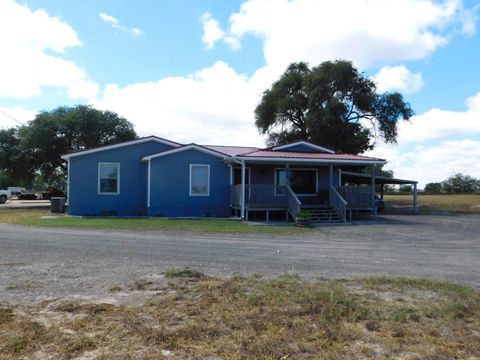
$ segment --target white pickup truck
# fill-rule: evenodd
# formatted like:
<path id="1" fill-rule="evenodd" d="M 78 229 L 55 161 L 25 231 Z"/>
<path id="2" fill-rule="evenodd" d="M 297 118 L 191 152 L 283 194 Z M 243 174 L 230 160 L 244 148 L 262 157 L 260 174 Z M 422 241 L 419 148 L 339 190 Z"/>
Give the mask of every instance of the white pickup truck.
<path id="1" fill-rule="evenodd" d="M 8 190 L 0 190 L 0 204 L 4 204 L 11 196 L 11 192 Z"/>

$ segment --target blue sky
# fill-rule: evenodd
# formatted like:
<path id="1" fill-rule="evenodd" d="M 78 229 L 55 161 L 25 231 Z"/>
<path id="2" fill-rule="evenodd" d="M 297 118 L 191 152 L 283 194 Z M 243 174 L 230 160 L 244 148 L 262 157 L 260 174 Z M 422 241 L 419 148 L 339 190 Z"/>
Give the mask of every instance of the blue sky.
<path id="1" fill-rule="evenodd" d="M 134 123 L 139 134 L 163 136 L 181 142 L 263 145 L 263 140 L 253 126 L 253 111 L 262 91 L 278 78 L 290 62 L 304 60 L 315 66 L 323 61 L 339 58 L 350 60 L 376 82 L 381 90 L 402 92 L 417 114 L 410 124 L 401 124 L 398 146 L 381 144 L 370 154 L 386 158 L 397 176 L 421 180 L 421 184 L 442 179 L 458 171 L 480 177 L 480 41 L 477 31 L 479 9 L 478 1 L 382 0 L 258 0 L 236 1 L 194 0 L 162 1 L 90 0 L 82 1 L 38 0 L 19 2 L 0 0 L 0 44 L 3 50 L 0 59 L 0 128 L 16 125 L 11 117 L 23 122 L 32 118 L 37 111 L 52 109 L 60 105 L 91 104 L 98 108 L 116 111 Z"/>

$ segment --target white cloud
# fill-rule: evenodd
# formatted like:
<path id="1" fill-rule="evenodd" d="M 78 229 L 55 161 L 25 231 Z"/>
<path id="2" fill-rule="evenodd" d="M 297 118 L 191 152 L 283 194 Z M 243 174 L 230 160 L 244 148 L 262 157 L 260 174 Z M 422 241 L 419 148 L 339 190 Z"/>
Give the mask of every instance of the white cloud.
<path id="1" fill-rule="evenodd" d="M 406 93 L 413 93 L 419 91 L 423 86 L 423 79 L 421 73 L 412 73 L 404 66 L 385 66 L 374 76 L 373 80 L 377 85 L 377 89 L 382 92 L 394 90 L 400 91 Z"/>
<path id="2" fill-rule="evenodd" d="M 169 77 L 153 82 L 133 84 L 122 88 L 114 84 L 108 85 L 99 100 L 92 104 L 98 108 L 112 110 L 122 115 L 135 124 L 137 131 L 144 136 L 154 134 L 181 142 L 193 142 L 207 144 L 229 144 L 262 145 L 263 143 L 254 126 L 253 111 L 265 86 L 264 79 L 269 77 L 255 76 L 249 78 L 236 72 L 226 63 L 219 61 L 213 65 L 187 76 Z"/>
<path id="3" fill-rule="evenodd" d="M 112 25 L 117 25 L 119 20 L 114 17 L 105 13 L 99 13 L 99 16 L 103 21 Z"/>
<path id="4" fill-rule="evenodd" d="M 402 122 L 399 127 L 398 145 L 391 145 L 379 144 L 369 155 L 381 157 L 389 161 L 387 168 L 394 170 L 396 176 L 401 178 L 416 179 L 420 180 L 420 187 L 429 182 L 442 181 L 454 173 L 461 172 L 476 177 L 480 177 L 480 127 L 480 92 L 466 101 L 468 108 L 465 112 L 457 112 L 433 109 L 412 118 L 411 122 Z"/>
<path id="5" fill-rule="evenodd" d="M 414 116 L 410 122 L 402 122 L 399 127 L 399 143 L 406 145 L 407 144 L 418 143 L 433 140 L 445 139 L 457 136 L 469 136 L 480 135 L 480 92 L 477 95 L 469 98 L 466 102 L 468 109 L 463 112 L 456 112 L 438 109 L 432 109 L 420 115 Z"/>
<path id="6" fill-rule="evenodd" d="M 4 35 L 0 37 L 0 45 L 2 52 L 0 59 L 0 97 L 9 97 L 25 99 L 40 95 L 43 87 L 52 87 L 65 88 L 69 97 L 75 99 L 90 98 L 96 95 L 98 91 L 98 86 L 81 67 L 74 62 L 63 58 L 61 54 L 65 53 L 68 48 L 82 45 L 75 31 L 69 25 L 58 18 L 51 16 L 43 10 L 32 11 L 29 7 L 9 0 L 0 0 L 0 33 Z"/>
<path id="7" fill-rule="evenodd" d="M 358 66 L 365 68 L 375 63 L 382 62 L 423 59 L 448 42 L 450 30 L 457 24 L 464 27 L 464 31 L 471 33 L 475 29 L 470 12 L 464 10 L 459 0 L 448 0 L 441 3 L 431 0 L 328 0 L 324 1 L 306 0 L 248 0 L 242 4 L 240 11 L 230 16 L 230 26 L 228 33 L 240 40 L 244 35 L 249 34 L 262 38 L 264 42 L 264 57 L 268 65 L 276 65 L 284 68 L 290 62 L 303 60 L 316 65 L 322 61 L 340 58 L 350 59 Z"/>
<path id="8" fill-rule="evenodd" d="M 217 20 L 212 18 L 211 14 L 209 12 L 205 12 L 200 18 L 203 28 L 203 35 L 202 40 L 205 44 L 207 48 L 212 49 L 217 41 L 221 40 L 224 36 L 224 31 L 221 29 Z"/>
<path id="9" fill-rule="evenodd" d="M 213 49 L 215 43 L 221 40 L 230 46 L 234 50 L 240 49 L 240 42 L 236 37 L 226 34 L 220 27 L 218 20 L 214 19 L 209 12 L 205 12 L 200 18 L 200 22 L 202 23 L 203 33 L 202 40 L 208 49 Z"/>
<path id="10" fill-rule="evenodd" d="M 131 28 L 125 27 L 127 26 L 122 25 L 118 19 L 108 14 L 101 12 L 99 15 L 100 19 L 106 23 L 111 25 L 112 28 L 120 30 L 123 32 L 129 33 L 135 36 L 139 36 L 143 34 L 143 32 L 139 29 L 135 27 Z"/>
<path id="11" fill-rule="evenodd" d="M 0 129 L 4 129 L 18 126 L 22 124 L 26 124 L 28 121 L 33 120 L 37 112 L 35 111 L 25 109 L 19 106 L 16 106 L 12 108 L 0 107 Z"/>
<path id="12" fill-rule="evenodd" d="M 472 139 L 464 139 L 460 140 L 446 140 L 434 145 L 427 146 L 405 147 L 381 146 L 368 154 L 388 159 L 386 168 L 394 171 L 395 177 L 419 181 L 419 188 L 423 188 L 427 183 L 443 181 L 455 173 L 461 173 L 480 178 L 480 145 L 480 141 Z"/>

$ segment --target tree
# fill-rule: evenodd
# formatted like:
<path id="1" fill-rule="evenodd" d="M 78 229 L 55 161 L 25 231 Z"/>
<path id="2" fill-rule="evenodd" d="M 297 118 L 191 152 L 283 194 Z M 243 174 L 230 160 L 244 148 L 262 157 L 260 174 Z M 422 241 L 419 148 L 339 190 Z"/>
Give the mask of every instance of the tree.
<path id="1" fill-rule="evenodd" d="M 272 146 L 298 140 L 306 140 L 341 152 L 360 153 L 374 148 L 374 139 L 380 138 L 388 143 L 395 143 L 397 136 L 397 124 L 400 119 L 408 120 L 414 113 L 400 93 L 377 93 L 375 83 L 359 72 L 348 60 L 325 61 L 311 70 L 305 62 L 292 63 L 278 81 L 265 91 L 260 102 L 255 110 L 255 124 L 260 133 L 268 135 L 267 143 Z M 367 127 L 366 122 L 373 126 Z"/>
<path id="2" fill-rule="evenodd" d="M 34 155 L 32 151 L 20 147 L 20 143 L 21 141 L 19 128 L 1 129 L 0 132 L 0 170 L 3 174 L 3 180 L 9 185 L 17 185 L 21 186 L 31 183 L 35 177 L 35 169 L 33 165 L 34 159 Z M 10 182 L 14 180 L 14 184 Z"/>
<path id="3" fill-rule="evenodd" d="M 0 151 L 9 147 L 10 151 L 0 156 L 0 168 L 13 178 L 23 178 L 32 181 L 34 177 L 39 176 L 48 184 L 58 183 L 65 177 L 66 165 L 60 156 L 66 153 L 133 139 L 137 137 L 132 124 L 122 117 L 113 112 L 97 110 L 90 106 L 79 105 L 74 107 L 59 107 L 51 111 L 44 111 L 36 115 L 35 119 L 31 121 L 25 126 L 4 130 L 0 134 Z"/>
<path id="4" fill-rule="evenodd" d="M 412 192 L 412 185 L 406 184 L 402 184 L 404 185 L 399 185 L 398 191 L 402 193 Z"/>
<path id="5" fill-rule="evenodd" d="M 480 191 L 480 180 L 479 180 L 468 175 L 464 175 L 460 173 L 457 173 L 446 180 L 442 182 L 442 187 L 445 192 L 450 193 L 471 193 L 475 192 Z"/>
<path id="6" fill-rule="evenodd" d="M 441 193 L 442 191 L 442 184 L 438 182 L 434 182 L 436 183 L 427 183 L 425 186 L 424 190 L 426 193 L 437 194 Z"/>

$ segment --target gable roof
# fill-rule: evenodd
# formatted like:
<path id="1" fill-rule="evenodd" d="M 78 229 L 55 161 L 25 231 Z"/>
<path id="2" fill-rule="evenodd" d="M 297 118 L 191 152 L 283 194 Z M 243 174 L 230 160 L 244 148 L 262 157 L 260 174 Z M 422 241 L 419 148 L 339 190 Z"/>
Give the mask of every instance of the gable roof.
<path id="1" fill-rule="evenodd" d="M 73 157 L 80 156 L 102 151 L 138 144 L 150 141 L 154 141 L 174 147 L 173 149 L 145 156 L 141 160 L 145 162 L 155 158 L 193 149 L 214 156 L 227 160 L 232 159 L 262 162 L 272 161 L 271 162 L 299 161 L 307 163 L 344 163 L 364 165 L 379 164 L 385 163 L 385 160 L 361 155 L 343 154 L 336 154 L 333 150 L 303 141 L 299 141 L 274 147 L 262 149 L 255 147 L 216 145 L 181 144 L 155 136 L 149 136 L 142 138 L 136 139 L 119 143 L 107 145 L 63 155 L 62 159 L 67 160 Z M 303 145 L 322 152 L 281 151 L 299 145 Z"/>
<path id="2" fill-rule="evenodd" d="M 270 148 L 274 151 L 283 150 L 300 145 L 311 148 L 312 149 L 327 153 L 334 154 L 336 152 L 332 150 L 327 148 L 310 143 L 306 141 L 297 141 L 295 142 L 289 143 L 277 146 Z"/>
<path id="3" fill-rule="evenodd" d="M 67 154 L 61 156 L 62 159 L 67 160 L 73 157 L 81 156 L 102 151 L 114 149 L 123 147 L 128 146 L 139 144 L 150 141 L 153 141 L 174 147 L 178 147 L 182 145 L 181 144 L 168 140 L 155 136 L 150 136 L 137 139 L 111 144 L 85 150 L 75 152 Z"/>
<path id="4" fill-rule="evenodd" d="M 217 151 L 210 149 L 204 146 L 191 143 L 192 144 L 184 145 L 180 146 L 174 149 L 165 151 L 158 153 L 142 157 L 141 161 L 145 162 L 150 160 L 154 158 L 161 157 L 193 149 L 214 156 L 222 158 L 222 159 L 226 157 L 226 154 L 221 153 Z"/>
<path id="5" fill-rule="evenodd" d="M 220 145 L 202 145 L 207 148 L 224 154 L 230 156 L 236 156 L 249 153 L 251 152 L 260 150 L 260 148 L 254 147 L 231 146 Z"/>
<path id="6" fill-rule="evenodd" d="M 381 164 L 386 163 L 384 159 L 377 158 L 360 155 L 346 154 L 318 153 L 291 152 L 281 151 L 273 151 L 269 149 L 264 149 L 241 155 L 235 158 L 242 160 L 261 161 L 283 161 L 287 160 L 320 163 L 345 163 L 368 164 Z"/>

